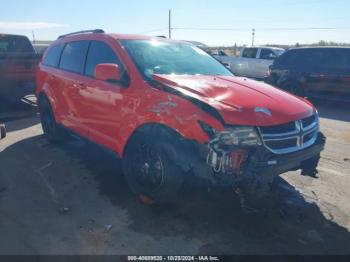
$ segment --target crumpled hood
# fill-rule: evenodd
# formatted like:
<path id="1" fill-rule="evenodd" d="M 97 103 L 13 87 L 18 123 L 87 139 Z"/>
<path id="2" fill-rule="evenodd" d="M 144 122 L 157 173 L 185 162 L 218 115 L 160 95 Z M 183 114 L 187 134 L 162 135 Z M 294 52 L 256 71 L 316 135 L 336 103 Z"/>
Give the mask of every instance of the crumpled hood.
<path id="1" fill-rule="evenodd" d="M 312 104 L 307 101 L 264 83 L 240 77 L 227 76 L 189 76 L 167 75 L 160 75 L 158 74 L 153 76 L 154 80 L 158 81 L 191 97 L 208 104 L 217 110 L 223 118 L 226 124 L 237 125 L 268 126 L 282 124 L 311 116 L 315 110 Z"/>

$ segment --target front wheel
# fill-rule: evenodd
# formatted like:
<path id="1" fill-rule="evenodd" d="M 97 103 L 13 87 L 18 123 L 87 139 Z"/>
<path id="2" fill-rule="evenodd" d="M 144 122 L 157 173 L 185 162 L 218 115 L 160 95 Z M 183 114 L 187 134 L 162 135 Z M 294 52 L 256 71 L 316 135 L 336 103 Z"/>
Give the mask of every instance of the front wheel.
<path id="1" fill-rule="evenodd" d="M 184 176 L 182 168 L 178 165 L 170 152 L 174 152 L 181 153 L 174 150 L 175 139 L 170 144 L 169 138 L 148 136 L 145 134 L 140 133 L 135 135 L 127 147 L 123 161 L 123 171 L 129 186 L 134 193 L 140 195 L 145 195 L 157 202 L 167 202 L 173 200 L 184 181 Z"/>

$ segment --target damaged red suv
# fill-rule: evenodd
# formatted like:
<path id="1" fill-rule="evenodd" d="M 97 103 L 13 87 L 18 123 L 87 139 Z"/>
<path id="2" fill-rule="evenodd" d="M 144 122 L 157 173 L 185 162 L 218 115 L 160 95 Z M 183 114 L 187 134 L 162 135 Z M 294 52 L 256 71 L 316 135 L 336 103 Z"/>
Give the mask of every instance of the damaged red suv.
<path id="1" fill-rule="evenodd" d="M 154 37 L 127 35 L 107 34 L 100 30 L 92 30 L 63 35 L 49 47 L 45 54 L 37 72 L 37 94 L 43 130 L 47 138 L 52 142 L 61 140 L 64 132 L 68 130 L 110 149 L 122 158 L 124 174 L 133 192 L 161 201 L 174 197 L 188 175 L 203 179 L 211 185 L 226 185 L 253 196 L 267 195 L 275 178 L 284 172 L 301 169 L 304 174 L 314 175 L 325 140 L 319 129 L 318 113 L 310 102 L 261 82 L 235 76 L 222 65 L 204 51 L 189 43 Z"/>

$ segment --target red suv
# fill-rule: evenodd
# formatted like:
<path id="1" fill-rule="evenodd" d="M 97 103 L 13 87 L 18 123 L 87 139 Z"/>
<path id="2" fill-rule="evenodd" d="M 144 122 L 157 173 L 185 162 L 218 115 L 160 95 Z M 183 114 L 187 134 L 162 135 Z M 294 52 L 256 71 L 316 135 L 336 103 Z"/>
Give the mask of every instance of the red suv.
<path id="1" fill-rule="evenodd" d="M 212 185 L 234 186 L 237 192 L 246 192 L 252 195 L 265 195 L 276 176 L 287 171 L 301 169 L 305 173 L 314 174 L 326 139 L 319 132 L 318 112 L 310 102 L 261 82 L 235 76 L 221 64 L 201 49 L 189 43 L 154 37 L 127 35 L 105 34 L 101 29 L 74 33 L 60 37 L 47 50 L 37 72 L 37 94 L 44 133 L 50 141 L 58 141 L 62 136 L 62 131 L 66 129 L 112 150 L 122 158 L 124 174 L 133 192 L 145 195 L 157 200 L 167 200 L 174 197 L 188 175 L 203 179 Z"/>

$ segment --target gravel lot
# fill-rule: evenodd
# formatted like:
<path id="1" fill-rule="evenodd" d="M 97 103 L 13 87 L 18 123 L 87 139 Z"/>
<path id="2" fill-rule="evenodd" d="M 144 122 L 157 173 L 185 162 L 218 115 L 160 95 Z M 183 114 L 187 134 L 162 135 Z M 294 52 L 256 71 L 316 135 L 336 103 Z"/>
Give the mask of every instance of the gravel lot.
<path id="1" fill-rule="evenodd" d="M 49 145 L 43 137 L 35 106 L 24 104 L 8 107 L 3 100 L 0 104 L 0 122 L 5 122 L 9 135 L 0 142 L 0 255 L 11 254 L 193 254 L 350 254 L 350 108 L 340 108 L 335 104 L 323 105 L 317 102 L 321 118 L 322 130 L 327 137 L 327 145 L 320 162 L 319 179 L 302 177 L 299 172 L 291 172 L 283 175 L 280 184 L 280 205 L 272 211 L 250 215 L 242 213 L 232 192 L 221 192 L 217 190 L 208 193 L 206 189 L 192 185 L 187 185 L 180 194 L 178 202 L 174 205 L 149 207 L 140 203 L 137 197 L 133 196 L 128 189 L 121 173 L 120 162 L 113 154 L 88 143 L 72 139 L 67 143 L 59 145 Z"/>

